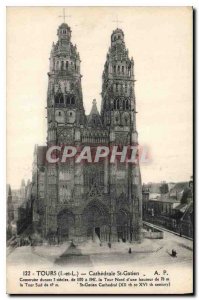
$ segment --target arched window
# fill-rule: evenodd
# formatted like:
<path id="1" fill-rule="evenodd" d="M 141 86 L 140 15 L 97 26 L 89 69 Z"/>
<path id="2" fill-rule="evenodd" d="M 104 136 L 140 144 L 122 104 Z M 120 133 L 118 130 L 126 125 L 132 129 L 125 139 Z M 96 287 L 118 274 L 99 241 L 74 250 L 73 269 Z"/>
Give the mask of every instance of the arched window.
<path id="1" fill-rule="evenodd" d="M 131 66 L 129 64 L 128 71 L 128 75 L 131 76 Z"/>
<path id="2" fill-rule="evenodd" d="M 68 95 L 66 98 L 66 104 L 73 105 L 75 104 L 75 96 L 73 95 Z"/>
<path id="3" fill-rule="evenodd" d="M 116 99 L 114 99 L 114 109 L 116 109 Z"/>
<path id="4" fill-rule="evenodd" d="M 66 61 L 66 69 L 68 69 L 68 61 Z"/>
<path id="5" fill-rule="evenodd" d="M 61 61 L 61 70 L 64 70 L 64 61 Z"/>
<path id="6" fill-rule="evenodd" d="M 67 96 L 66 101 L 67 104 L 70 104 L 70 96 Z"/>
<path id="7" fill-rule="evenodd" d="M 120 105 L 119 100 L 120 99 L 117 99 L 116 105 L 116 109 L 119 109 L 120 107 L 119 103 Z"/>
<path id="8" fill-rule="evenodd" d="M 126 111 L 122 116 L 122 124 L 125 126 L 129 125 L 129 120 L 130 122 L 129 115 Z"/>
<path id="9" fill-rule="evenodd" d="M 120 35 L 118 35 L 118 39 L 120 39 Z"/>
<path id="10" fill-rule="evenodd" d="M 119 65 L 117 69 L 118 73 L 120 73 L 120 67 Z"/>
<path id="11" fill-rule="evenodd" d="M 123 109 L 124 111 L 126 107 L 125 103 L 125 101 L 124 99 L 122 103 L 123 105 Z"/>
<path id="12" fill-rule="evenodd" d="M 114 69 L 114 73 L 116 73 L 116 66 L 114 66 L 113 69 Z"/>
<path id="13" fill-rule="evenodd" d="M 62 93 L 58 93 L 55 97 L 55 103 L 58 104 L 63 104 L 64 102 L 64 97 Z"/>
<path id="14" fill-rule="evenodd" d="M 59 68 L 59 61 L 57 61 L 56 66 L 57 71 Z"/>
<path id="15" fill-rule="evenodd" d="M 59 100 L 60 98 L 60 102 L 61 104 L 64 103 L 64 98 L 63 94 L 61 94 Z"/>
<path id="16" fill-rule="evenodd" d="M 75 97 L 73 95 L 71 98 L 71 104 L 74 105 L 75 103 Z"/>
<path id="17" fill-rule="evenodd" d="M 115 114 L 115 124 L 119 124 L 120 122 L 120 117 L 118 113 L 116 116 Z"/>
<path id="18" fill-rule="evenodd" d="M 125 92 L 127 92 L 127 83 L 125 83 Z"/>
<path id="19" fill-rule="evenodd" d="M 127 99 L 126 101 L 126 110 L 130 109 L 129 108 L 129 103 Z"/>
<path id="20" fill-rule="evenodd" d="M 122 66 L 122 74 L 124 74 L 124 66 Z"/>

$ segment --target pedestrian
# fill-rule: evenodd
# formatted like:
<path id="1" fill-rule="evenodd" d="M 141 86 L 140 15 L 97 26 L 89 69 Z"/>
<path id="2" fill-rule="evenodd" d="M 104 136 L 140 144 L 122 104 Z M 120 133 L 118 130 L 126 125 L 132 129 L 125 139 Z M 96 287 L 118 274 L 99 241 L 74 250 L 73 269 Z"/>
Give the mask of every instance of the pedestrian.
<path id="1" fill-rule="evenodd" d="M 176 250 L 172 249 L 172 257 L 177 257 L 177 254 Z"/>

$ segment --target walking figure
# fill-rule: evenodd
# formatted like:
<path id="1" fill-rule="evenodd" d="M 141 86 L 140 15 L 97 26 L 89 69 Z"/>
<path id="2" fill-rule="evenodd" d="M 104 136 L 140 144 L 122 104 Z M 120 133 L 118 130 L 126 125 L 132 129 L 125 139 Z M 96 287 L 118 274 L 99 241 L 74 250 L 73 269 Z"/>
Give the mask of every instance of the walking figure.
<path id="1" fill-rule="evenodd" d="M 177 257 L 177 254 L 176 250 L 172 249 L 172 257 Z"/>

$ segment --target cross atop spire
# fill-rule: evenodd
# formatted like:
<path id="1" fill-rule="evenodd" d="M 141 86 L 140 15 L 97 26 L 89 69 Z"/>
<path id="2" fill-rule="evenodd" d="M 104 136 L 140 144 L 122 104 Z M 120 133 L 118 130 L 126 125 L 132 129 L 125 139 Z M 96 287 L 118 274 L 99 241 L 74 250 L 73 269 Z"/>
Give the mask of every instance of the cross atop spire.
<path id="1" fill-rule="evenodd" d="M 116 20 L 111 21 L 117 24 L 117 28 L 118 28 L 118 24 L 121 23 L 123 23 L 123 21 L 121 21 L 117 18 L 119 17 L 117 15 Z"/>
<path id="2" fill-rule="evenodd" d="M 63 8 L 63 15 L 59 16 L 59 17 L 63 18 L 64 24 L 66 19 L 66 18 L 70 18 L 72 16 L 70 15 L 65 15 L 65 8 Z"/>

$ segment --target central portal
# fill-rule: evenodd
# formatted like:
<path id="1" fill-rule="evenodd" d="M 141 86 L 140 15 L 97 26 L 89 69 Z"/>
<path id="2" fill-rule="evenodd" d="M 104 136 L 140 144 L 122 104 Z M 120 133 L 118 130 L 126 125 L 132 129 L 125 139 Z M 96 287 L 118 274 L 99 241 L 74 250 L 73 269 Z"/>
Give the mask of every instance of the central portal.
<path id="1" fill-rule="evenodd" d="M 109 215 L 106 209 L 106 207 L 100 203 L 96 202 L 98 201 L 93 201 L 88 204 L 88 206 L 84 209 L 83 214 L 83 225 L 85 229 L 85 233 L 86 233 L 88 239 L 92 239 L 94 241 L 103 241 L 107 240 L 108 236 L 109 226 L 108 228 L 109 220 Z"/>
<path id="2" fill-rule="evenodd" d="M 75 231 L 75 218 L 73 214 L 73 213 L 66 209 L 63 209 L 57 216 L 57 233 L 59 242 L 64 242 L 69 240 L 73 238 Z"/>
<path id="3" fill-rule="evenodd" d="M 98 237 L 100 240 L 100 227 L 95 227 L 95 233 Z"/>

